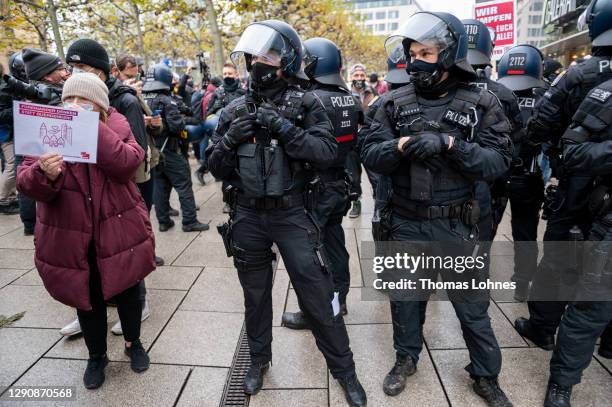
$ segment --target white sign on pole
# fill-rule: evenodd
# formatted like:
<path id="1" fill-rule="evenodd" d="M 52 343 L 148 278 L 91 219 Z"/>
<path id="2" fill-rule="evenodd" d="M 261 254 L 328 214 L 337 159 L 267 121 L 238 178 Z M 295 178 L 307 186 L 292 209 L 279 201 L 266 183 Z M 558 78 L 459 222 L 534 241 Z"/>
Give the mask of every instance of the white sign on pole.
<path id="1" fill-rule="evenodd" d="M 15 101 L 13 105 L 14 123 L 14 133 L 15 153 L 19 155 L 39 156 L 47 152 L 56 152 L 62 155 L 65 161 L 70 162 L 96 163 L 97 154 L 99 113 L 85 110 L 69 109 L 26 102 Z"/>

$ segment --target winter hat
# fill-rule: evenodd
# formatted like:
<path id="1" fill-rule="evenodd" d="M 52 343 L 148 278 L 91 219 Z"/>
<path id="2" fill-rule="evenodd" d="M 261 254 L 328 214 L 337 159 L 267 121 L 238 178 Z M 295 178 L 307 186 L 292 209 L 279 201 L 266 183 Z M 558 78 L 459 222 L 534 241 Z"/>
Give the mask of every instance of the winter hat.
<path id="1" fill-rule="evenodd" d="M 22 57 L 24 62 L 26 73 L 29 80 L 40 81 L 45 76 L 64 66 L 60 58 L 54 55 L 35 49 L 29 48 L 25 48 L 22 53 Z"/>
<path id="2" fill-rule="evenodd" d="M 357 71 L 363 71 L 365 74 L 366 70 L 366 69 L 364 65 L 362 64 L 356 64 L 352 66 L 350 70 L 350 75 L 352 75 Z"/>
<path id="3" fill-rule="evenodd" d="M 88 39 L 79 39 L 71 44 L 67 52 L 66 59 L 67 63 L 82 63 L 101 70 L 109 77 L 110 72 L 110 62 L 108 54 L 104 47 L 94 40 Z"/>
<path id="4" fill-rule="evenodd" d="M 104 82 L 96 75 L 92 73 L 78 73 L 70 76 L 70 78 L 64 83 L 62 94 L 62 100 L 65 100 L 71 97 L 80 97 L 91 101 L 100 106 L 103 110 L 107 111 L 109 107 L 108 88 Z"/>

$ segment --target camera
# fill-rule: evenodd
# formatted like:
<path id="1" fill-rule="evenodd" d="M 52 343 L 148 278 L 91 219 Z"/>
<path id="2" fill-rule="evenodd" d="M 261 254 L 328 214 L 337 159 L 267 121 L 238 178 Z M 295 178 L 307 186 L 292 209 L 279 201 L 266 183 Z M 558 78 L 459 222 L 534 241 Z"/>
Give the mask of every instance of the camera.
<path id="1" fill-rule="evenodd" d="M 0 90 L 14 97 L 24 99 L 48 102 L 57 97 L 56 93 L 49 87 L 43 84 L 32 85 L 21 81 L 9 75 L 3 75 L 2 82 L 0 85 Z"/>

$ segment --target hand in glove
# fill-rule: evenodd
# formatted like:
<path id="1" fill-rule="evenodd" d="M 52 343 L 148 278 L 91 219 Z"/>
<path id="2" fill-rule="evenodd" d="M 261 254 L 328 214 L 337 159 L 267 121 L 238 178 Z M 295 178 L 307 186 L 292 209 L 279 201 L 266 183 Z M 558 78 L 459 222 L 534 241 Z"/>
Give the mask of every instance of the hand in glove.
<path id="1" fill-rule="evenodd" d="M 255 118 L 252 116 L 243 116 L 235 119 L 226 133 L 223 137 L 223 141 L 226 146 L 231 149 L 234 148 L 248 139 L 255 136 Z"/>
<path id="2" fill-rule="evenodd" d="M 433 156 L 438 155 L 449 149 L 449 136 L 445 134 L 424 133 L 410 138 L 403 147 L 403 154 L 404 156 L 416 161 L 423 161 Z"/>
<path id="3" fill-rule="evenodd" d="M 293 125 L 286 119 L 280 115 L 275 106 L 271 105 L 272 104 L 266 102 L 259 106 L 257 112 L 257 123 L 266 128 L 272 133 L 278 135 L 282 138 L 285 134 Z"/>

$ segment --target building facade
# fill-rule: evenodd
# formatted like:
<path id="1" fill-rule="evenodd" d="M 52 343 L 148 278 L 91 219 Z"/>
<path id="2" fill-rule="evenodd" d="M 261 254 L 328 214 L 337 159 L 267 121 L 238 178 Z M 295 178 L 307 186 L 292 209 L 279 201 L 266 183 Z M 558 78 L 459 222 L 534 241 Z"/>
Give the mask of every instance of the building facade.
<path id="1" fill-rule="evenodd" d="M 516 14 L 517 18 L 516 22 L 517 44 L 528 44 L 536 47 L 540 47 L 544 45 L 548 42 L 548 37 L 544 31 L 543 26 L 545 12 L 545 0 L 518 0 L 516 6 Z"/>
<path id="2" fill-rule="evenodd" d="M 350 0 L 354 10 L 360 14 L 364 19 L 363 23 L 365 28 L 375 35 L 389 35 L 398 29 L 401 23 L 418 11 L 422 11 L 423 9 L 417 0 L 380 0 L 376 1 L 362 0 Z"/>

